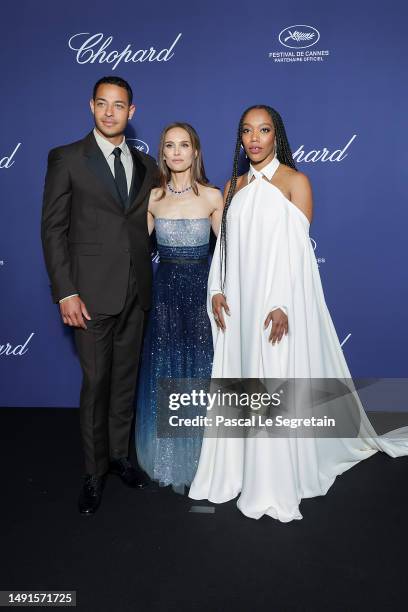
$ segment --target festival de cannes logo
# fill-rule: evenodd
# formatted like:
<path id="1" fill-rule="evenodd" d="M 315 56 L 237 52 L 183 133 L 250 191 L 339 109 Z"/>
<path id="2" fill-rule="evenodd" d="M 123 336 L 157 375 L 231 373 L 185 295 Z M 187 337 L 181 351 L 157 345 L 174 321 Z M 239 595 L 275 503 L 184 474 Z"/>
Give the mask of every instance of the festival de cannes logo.
<path id="1" fill-rule="evenodd" d="M 313 47 L 319 42 L 321 36 L 319 30 L 312 26 L 303 24 L 284 27 L 276 37 L 281 46 L 274 50 L 268 53 L 268 57 L 275 63 L 316 63 L 324 61 L 330 54 L 330 50 L 312 49 L 308 48 Z M 287 50 L 282 50 L 283 46 Z"/>
<path id="2" fill-rule="evenodd" d="M 303 49 L 314 45 L 320 40 L 320 34 L 318 30 L 308 25 L 294 25 L 286 28 L 281 31 L 278 38 L 279 38 L 280 43 L 286 47 L 296 49 Z"/>
<path id="3" fill-rule="evenodd" d="M 149 153 L 149 148 L 148 144 L 144 141 L 139 139 L 133 138 L 127 138 L 126 141 L 129 145 L 131 147 L 135 148 L 140 151 L 147 154 Z"/>

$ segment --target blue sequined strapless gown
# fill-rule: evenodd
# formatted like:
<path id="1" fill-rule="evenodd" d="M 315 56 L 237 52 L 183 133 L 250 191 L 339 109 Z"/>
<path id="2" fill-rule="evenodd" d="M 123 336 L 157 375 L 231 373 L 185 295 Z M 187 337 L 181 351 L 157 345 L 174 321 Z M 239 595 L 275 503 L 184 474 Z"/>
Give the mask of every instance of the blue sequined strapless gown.
<path id="1" fill-rule="evenodd" d="M 188 438 L 166 438 L 157 436 L 157 378 L 210 378 L 213 352 L 211 329 L 206 308 L 210 222 L 208 218 L 190 219 L 173 219 L 155 218 L 155 226 L 160 262 L 153 283 L 153 300 L 144 340 L 137 393 L 136 448 L 139 463 L 152 479 L 164 486 L 171 485 L 179 493 L 192 483 L 197 467 L 202 443 L 202 432 L 196 427 Z"/>

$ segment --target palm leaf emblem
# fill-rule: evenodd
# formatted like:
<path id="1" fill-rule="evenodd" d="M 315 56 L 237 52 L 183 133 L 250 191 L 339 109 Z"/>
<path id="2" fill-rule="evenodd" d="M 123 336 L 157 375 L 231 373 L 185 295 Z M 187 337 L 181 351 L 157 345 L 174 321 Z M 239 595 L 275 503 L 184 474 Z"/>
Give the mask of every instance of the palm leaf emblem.
<path id="1" fill-rule="evenodd" d="M 293 40 L 297 42 L 304 41 L 308 41 L 312 40 L 315 36 L 315 32 L 300 32 L 296 30 L 292 32 L 288 29 L 289 35 L 284 39 L 284 43 L 285 42 L 289 40 Z"/>

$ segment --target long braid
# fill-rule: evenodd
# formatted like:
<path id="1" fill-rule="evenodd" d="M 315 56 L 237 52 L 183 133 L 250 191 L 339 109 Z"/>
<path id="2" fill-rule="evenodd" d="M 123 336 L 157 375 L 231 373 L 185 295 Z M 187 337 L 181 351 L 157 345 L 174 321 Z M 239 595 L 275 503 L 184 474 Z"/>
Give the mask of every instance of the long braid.
<path id="1" fill-rule="evenodd" d="M 243 117 L 241 117 L 238 129 L 234 156 L 232 176 L 231 175 L 230 185 L 223 211 L 222 221 L 221 222 L 221 241 L 220 245 L 221 267 L 221 274 L 220 283 L 222 294 L 224 291 L 226 271 L 227 247 L 227 212 L 235 192 L 238 175 L 239 160 L 241 149 L 242 121 Z"/>
<path id="2" fill-rule="evenodd" d="M 297 170 L 293 157 L 290 145 L 286 133 L 282 118 L 278 112 L 274 109 L 272 107 L 260 105 L 247 110 L 246 113 L 253 108 L 258 108 L 266 110 L 271 117 L 275 129 L 276 145 L 276 154 L 279 162 L 288 166 L 295 170 Z"/>
<path id="3" fill-rule="evenodd" d="M 244 119 L 248 112 L 254 109 L 262 109 L 268 112 L 274 125 L 276 142 L 276 155 L 279 162 L 297 170 L 281 116 L 276 110 L 269 106 L 265 105 L 255 105 L 246 109 L 243 113 L 240 119 L 239 124 L 235 149 L 232 175 L 230 181 L 230 185 L 224 207 L 221 225 L 220 252 L 221 263 L 220 274 L 220 284 L 222 293 L 224 293 L 226 273 L 227 255 L 227 213 L 232 200 L 235 193 L 238 175 L 238 170 L 242 136 L 242 127 Z"/>

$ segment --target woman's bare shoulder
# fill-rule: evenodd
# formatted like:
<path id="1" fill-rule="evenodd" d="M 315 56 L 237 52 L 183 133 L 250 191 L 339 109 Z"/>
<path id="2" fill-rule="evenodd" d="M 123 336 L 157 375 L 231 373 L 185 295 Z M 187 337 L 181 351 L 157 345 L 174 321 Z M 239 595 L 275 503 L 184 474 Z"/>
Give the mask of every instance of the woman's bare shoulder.
<path id="1" fill-rule="evenodd" d="M 300 173 L 295 169 L 289 166 L 282 163 L 281 163 L 278 170 L 280 174 L 286 176 L 284 177 L 290 178 L 295 176 Z"/>
<path id="2" fill-rule="evenodd" d="M 199 185 L 199 190 L 201 195 L 203 195 L 211 201 L 215 201 L 219 198 L 221 193 L 219 188 L 215 186 L 209 185 Z"/>
<path id="3" fill-rule="evenodd" d="M 151 191 L 149 201 L 150 202 L 158 201 L 160 198 L 162 194 L 162 188 L 158 187 L 151 189 Z"/>
<path id="4" fill-rule="evenodd" d="M 292 172 L 288 172 L 287 177 L 287 184 L 289 189 L 291 202 L 300 209 L 311 223 L 313 215 L 313 197 L 311 185 L 308 177 L 302 172 L 287 168 Z"/>
<path id="5" fill-rule="evenodd" d="M 307 175 L 300 171 L 297 171 L 289 168 L 287 169 L 291 171 L 288 174 L 288 178 L 289 184 L 291 189 L 295 188 L 298 189 L 305 189 L 310 190 L 311 186 L 310 181 Z"/>
<path id="6" fill-rule="evenodd" d="M 157 207 L 162 199 L 162 189 L 160 188 L 153 188 L 150 193 L 148 206 L 148 210 L 151 214 L 155 215 L 155 212 Z"/>
<path id="7" fill-rule="evenodd" d="M 285 177 L 288 181 L 297 185 L 305 184 L 310 183 L 308 177 L 304 173 L 300 171 L 290 167 L 284 164 L 281 164 L 279 169 L 281 173 L 281 175 Z"/>

